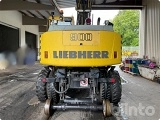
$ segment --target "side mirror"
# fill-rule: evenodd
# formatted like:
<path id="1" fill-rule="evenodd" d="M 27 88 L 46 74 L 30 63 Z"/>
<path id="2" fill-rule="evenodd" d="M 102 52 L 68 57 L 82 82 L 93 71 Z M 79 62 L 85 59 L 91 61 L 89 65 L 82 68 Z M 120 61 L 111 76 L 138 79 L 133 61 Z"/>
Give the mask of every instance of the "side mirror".
<path id="1" fill-rule="evenodd" d="M 99 16 L 97 20 L 97 25 L 100 25 L 100 22 L 101 18 Z"/>
<path id="2" fill-rule="evenodd" d="M 113 27 L 114 24 L 108 20 L 105 20 L 104 23 L 106 25 L 111 25 Z"/>
<path id="3" fill-rule="evenodd" d="M 54 16 L 54 12 L 51 12 L 51 15 Z"/>
<path id="4" fill-rule="evenodd" d="M 113 23 L 109 22 L 108 25 L 111 25 L 113 28 Z"/>
<path id="5" fill-rule="evenodd" d="M 105 20 L 104 23 L 106 25 L 110 24 L 109 23 L 109 20 Z"/>

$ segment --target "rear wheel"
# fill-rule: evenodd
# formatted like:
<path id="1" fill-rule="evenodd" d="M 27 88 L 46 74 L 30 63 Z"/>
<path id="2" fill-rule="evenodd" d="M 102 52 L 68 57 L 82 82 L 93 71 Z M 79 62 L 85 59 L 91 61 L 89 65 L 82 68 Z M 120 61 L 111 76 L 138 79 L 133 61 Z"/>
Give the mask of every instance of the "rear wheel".
<path id="1" fill-rule="evenodd" d="M 106 99 L 108 99 L 109 101 L 110 97 L 110 91 L 108 87 L 108 83 L 100 83 L 100 102 L 101 102 Z"/>
<path id="2" fill-rule="evenodd" d="M 104 99 L 108 99 L 111 103 L 118 104 L 119 101 L 120 103 L 121 97 L 122 88 L 119 74 L 117 71 L 113 71 L 112 74 L 111 72 L 109 77 L 114 79 L 114 82 L 100 83 L 100 101 L 101 103 Z"/>
<path id="3" fill-rule="evenodd" d="M 58 84 L 56 83 L 47 83 L 47 95 L 48 99 L 52 99 L 53 103 L 53 104 L 57 104 L 59 100 L 59 96 L 58 93 L 55 92 L 54 88 L 57 89 L 58 88 Z"/>
<path id="4" fill-rule="evenodd" d="M 50 71 L 49 67 L 46 67 L 42 70 L 41 71 L 38 76 L 38 80 L 36 86 L 36 94 L 39 100 L 39 101 L 44 102 L 45 102 L 48 97 L 47 98 L 46 85 L 46 81 L 45 81 L 48 76 L 49 76 L 50 72 Z"/>
<path id="5" fill-rule="evenodd" d="M 102 102 L 105 98 L 105 83 L 100 83 L 100 102 Z"/>
<path id="6" fill-rule="evenodd" d="M 116 81 L 114 82 L 109 84 L 107 90 L 108 88 L 107 92 L 108 90 L 108 93 L 111 93 L 107 95 L 109 96 L 107 96 L 111 103 L 118 104 L 120 101 L 121 100 L 122 88 L 120 77 L 118 72 L 117 71 L 113 71 L 111 74 L 111 78 L 112 78 Z"/>

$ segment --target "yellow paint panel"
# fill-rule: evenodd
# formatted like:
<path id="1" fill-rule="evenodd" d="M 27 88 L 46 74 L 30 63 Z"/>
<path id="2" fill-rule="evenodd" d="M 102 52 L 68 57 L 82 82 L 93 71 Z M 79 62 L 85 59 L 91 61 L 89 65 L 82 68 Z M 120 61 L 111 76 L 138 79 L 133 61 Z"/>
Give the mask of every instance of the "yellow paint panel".
<path id="1" fill-rule="evenodd" d="M 78 46 L 80 45 L 84 46 L 82 45 L 99 45 L 100 39 L 100 32 L 98 31 L 99 32 L 95 31 L 63 31 L 63 45 L 72 45 L 70 46 L 74 45 Z"/>
<path id="2" fill-rule="evenodd" d="M 40 57 L 41 59 L 40 63 L 43 64 L 47 65 L 71 67 L 88 67 L 93 66 L 91 67 L 105 66 L 117 64 L 121 63 L 121 56 L 122 52 L 121 47 L 121 36 L 118 34 L 114 32 L 104 31 L 85 31 L 86 33 L 90 33 L 91 32 L 95 37 L 91 40 L 93 41 L 82 41 L 83 45 L 78 44 L 81 42 L 77 41 L 72 41 L 71 42 L 69 33 L 74 33 L 71 31 L 50 31 L 52 32 L 47 32 L 43 34 L 42 33 L 40 47 L 41 45 L 40 53 L 41 53 Z M 79 56 L 73 58 L 69 57 L 70 55 L 69 56 L 70 51 L 73 51 L 78 53 L 78 51 L 90 51 L 93 53 L 96 51 L 102 53 L 103 51 L 107 51 L 108 53 L 108 57 L 104 58 L 101 58 L 102 54 L 100 56 L 100 58 L 97 58 L 92 55 L 88 55 L 92 57 L 80 58 L 77 57 Z M 45 51 L 48 51 L 48 58 L 45 58 L 44 56 Z M 66 51 L 65 54 L 60 57 L 60 51 Z M 114 52 L 117 52 L 117 58 L 114 58 Z M 76 31 L 76 33 L 83 33 L 85 32 L 83 31 Z M 55 56 L 54 51 L 56 51 L 56 55 Z M 53 57 L 56 56 L 58 57 Z"/>

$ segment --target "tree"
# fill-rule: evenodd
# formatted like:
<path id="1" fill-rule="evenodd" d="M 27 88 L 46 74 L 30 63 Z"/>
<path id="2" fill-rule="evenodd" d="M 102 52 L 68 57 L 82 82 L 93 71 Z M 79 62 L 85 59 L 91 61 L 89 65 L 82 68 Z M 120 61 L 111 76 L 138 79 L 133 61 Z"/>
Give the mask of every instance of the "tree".
<path id="1" fill-rule="evenodd" d="M 139 11 L 137 10 L 121 10 L 116 16 L 113 20 L 114 26 L 114 30 L 122 35 L 122 45 L 125 46 L 138 46 L 139 36 Z"/>

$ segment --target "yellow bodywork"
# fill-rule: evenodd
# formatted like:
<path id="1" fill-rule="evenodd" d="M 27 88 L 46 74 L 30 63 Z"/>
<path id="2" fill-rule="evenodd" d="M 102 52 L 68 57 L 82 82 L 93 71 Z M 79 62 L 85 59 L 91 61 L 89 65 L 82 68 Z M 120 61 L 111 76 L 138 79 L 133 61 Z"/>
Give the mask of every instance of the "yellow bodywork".
<path id="1" fill-rule="evenodd" d="M 121 63 L 121 56 L 122 52 L 121 47 L 121 36 L 118 34 L 114 32 L 108 31 L 91 31 L 85 30 L 87 31 L 48 31 L 41 35 L 40 44 L 40 62 L 41 64 L 57 66 L 68 67 L 98 67 L 112 65 Z"/>

